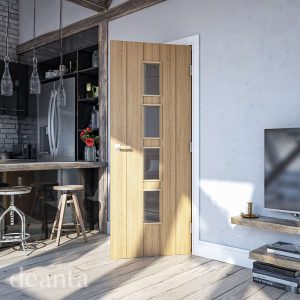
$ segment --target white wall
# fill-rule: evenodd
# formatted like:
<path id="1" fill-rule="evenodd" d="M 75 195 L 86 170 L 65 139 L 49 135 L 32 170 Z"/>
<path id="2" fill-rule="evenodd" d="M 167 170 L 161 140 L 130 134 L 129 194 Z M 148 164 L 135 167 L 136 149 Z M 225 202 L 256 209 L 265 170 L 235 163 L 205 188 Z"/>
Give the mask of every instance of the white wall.
<path id="1" fill-rule="evenodd" d="M 36 0 L 36 34 L 37 36 L 59 28 L 59 14 L 60 0 Z M 33 38 L 33 0 L 19 0 L 19 9 L 20 13 L 19 18 L 19 44 L 23 43 Z M 94 15 L 96 12 L 82 7 L 67 1 L 64 1 L 63 18 L 63 22 L 64 26 L 68 25 L 88 17 Z"/>
<path id="2" fill-rule="evenodd" d="M 246 208 L 246 202 L 253 198 L 256 212 L 266 215 L 278 215 L 282 217 L 289 217 L 284 214 L 276 214 L 263 209 L 263 171 L 264 167 L 263 128 L 300 126 L 300 5 L 299 0 L 167 0 L 167 1 L 109 23 L 109 39 L 155 42 L 165 42 L 200 33 L 201 45 L 200 66 L 201 105 L 200 119 L 201 157 L 200 173 L 201 197 L 200 202 L 201 240 L 237 248 L 252 249 L 265 243 L 280 240 L 298 241 L 295 236 L 277 234 L 272 232 L 230 225 L 230 216 L 237 215 Z M 43 33 L 58 27 L 57 3 L 52 5 L 52 1 L 40 0 L 39 33 Z M 28 14 L 27 0 L 20 0 L 20 42 L 31 39 L 30 30 L 27 26 Z M 68 23 L 90 15 L 90 12 L 73 5 L 66 18 Z M 123 0 L 115 0 L 112 5 L 120 4 Z"/>
<path id="3" fill-rule="evenodd" d="M 272 232 L 230 225 L 230 216 L 237 215 L 246 209 L 246 202 L 253 198 L 256 212 L 266 215 L 278 215 L 282 217 L 289 217 L 284 214 L 276 214 L 263 209 L 264 162 L 263 142 L 264 128 L 300 126 L 300 37 L 298 28 L 300 28 L 300 2 L 296 0 L 185 0 L 169 0 L 155 6 L 109 23 L 109 39 L 114 40 L 127 40 L 163 43 L 196 34 L 200 34 L 201 44 L 200 50 L 201 122 L 200 130 L 201 148 L 201 181 L 200 218 L 201 226 L 200 240 L 245 249 L 252 249 L 265 243 L 280 240 L 298 241 L 295 236 L 276 234 Z"/>

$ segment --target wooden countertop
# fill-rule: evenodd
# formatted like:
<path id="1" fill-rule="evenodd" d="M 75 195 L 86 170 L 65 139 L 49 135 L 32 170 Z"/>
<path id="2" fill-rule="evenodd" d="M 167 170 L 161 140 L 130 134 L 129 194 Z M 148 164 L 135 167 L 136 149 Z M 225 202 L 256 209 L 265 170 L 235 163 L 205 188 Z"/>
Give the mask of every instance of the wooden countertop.
<path id="1" fill-rule="evenodd" d="M 17 162 L 15 161 L 9 161 L 1 162 L 0 160 L 0 172 L 23 171 L 32 171 L 45 170 L 68 169 L 81 169 L 102 168 L 106 168 L 108 163 L 94 162 L 79 161 L 73 162 L 38 162 L 26 161 L 22 160 Z"/>

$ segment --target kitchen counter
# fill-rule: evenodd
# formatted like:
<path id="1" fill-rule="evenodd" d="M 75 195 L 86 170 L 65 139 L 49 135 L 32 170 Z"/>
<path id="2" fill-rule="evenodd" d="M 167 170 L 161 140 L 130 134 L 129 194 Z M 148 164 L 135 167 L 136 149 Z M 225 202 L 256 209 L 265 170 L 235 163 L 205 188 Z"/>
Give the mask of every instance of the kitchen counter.
<path id="1" fill-rule="evenodd" d="M 22 160 L 0 160 L 0 172 L 23 171 L 53 170 L 62 169 L 83 169 L 102 168 L 106 168 L 108 163 L 94 162 L 79 161 L 73 162 L 37 162 Z"/>

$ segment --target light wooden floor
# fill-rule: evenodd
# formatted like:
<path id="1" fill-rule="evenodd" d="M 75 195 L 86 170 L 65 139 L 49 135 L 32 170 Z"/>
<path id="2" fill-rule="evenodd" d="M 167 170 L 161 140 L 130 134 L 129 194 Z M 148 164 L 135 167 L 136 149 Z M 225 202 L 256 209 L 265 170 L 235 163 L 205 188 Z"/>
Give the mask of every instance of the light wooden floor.
<path id="1" fill-rule="evenodd" d="M 194 256 L 158 257 L 113 261 L 109 260 L 109 240 L 107 236 L 92 232 L 89 236 L 88 244 L 83 243 L 82 238 L 74 239 L 64 238 L 65 244 L 58 248 L 55 247 L 53 242 L 38 243 L 30 256 L 26 259 L 19 248 L 0 250 L 0 299 L 78 299 L 82 300 L 89 299 L 128 299 L 132 300 L 155 299 L 222 299 L 226 300 L 235 299 L 249 299 L 253 300 L 266 299 L 274 299 L 287 300 L 300 299 L 299 296 L 261 285 L 252 283 L 250 270 L 216 261 Z M 20 276 L 20 267 L 24 268 Z M 82 287 L 87 280 L 87 287 Z"/>

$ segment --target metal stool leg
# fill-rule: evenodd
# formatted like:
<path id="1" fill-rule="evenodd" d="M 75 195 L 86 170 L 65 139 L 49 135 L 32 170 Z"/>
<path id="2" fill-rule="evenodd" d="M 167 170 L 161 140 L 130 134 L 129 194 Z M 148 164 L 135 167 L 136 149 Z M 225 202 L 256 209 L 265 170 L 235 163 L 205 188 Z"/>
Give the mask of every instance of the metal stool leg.
<path id="1" fill-rule="evenodd" d="M 14 213 L 13 208 L 10 213 L 10 225 L 14 225 Z M 13 207 L 14 207 L 14 195 L 11 195 L 11 201 L 10 206 Z"/>
<path id="2" fill-rule="evenodd" d="M 26 256 L 28 255 L 27 251 L 27 247 L 25 247 L 26 243 L 26 233 L 25 229 L 26 225 L 25 214 L 16 207 L 13 204 L 12 208 L 12 212 L 16 212 L 19 216 L 21 220 L 21 240 L 22 240 L 21 242 L 23 250 Z"/>

